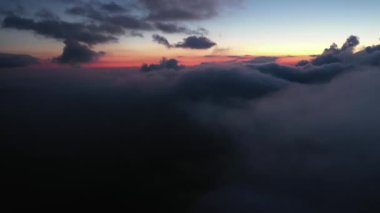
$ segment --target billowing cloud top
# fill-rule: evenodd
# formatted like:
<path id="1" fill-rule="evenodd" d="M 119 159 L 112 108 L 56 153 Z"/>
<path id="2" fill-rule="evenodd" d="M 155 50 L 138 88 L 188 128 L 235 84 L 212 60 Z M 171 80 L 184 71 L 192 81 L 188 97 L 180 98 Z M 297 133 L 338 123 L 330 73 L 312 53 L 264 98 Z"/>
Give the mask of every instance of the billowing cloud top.
<path id="1" fill-rule="evenodd" d="M 325 213 L 348 212 L 379 212 L 380 144 L 379 124 L 380 46 L 369 47 L 362 51 L 351 51 L 358 42 L 356 37 L 350 37 L 344 46 L 327 49 L 322 55 L 330 54 L 338 59 L 334 62 L 319 64 L 305 61 L 296 67 L 273 64 L 273 58 L 261 58 L 248 62 L 213 64 L 184 68 L 174 59 L 162 60 L 160 64 L 144 66 L 141 72 L 131 70 L 62 68 L 49 70 L 31 69 L 7 69 L 0 71 L 0 153 L 3 183 L 1 192 L 8 195 L 3 199 L 2 209 L 38 210 L 99 211 L 201 213 L 205 212 Z M 70 61 L 72 49 L 78 49 L 89 57 L 78 57 L 87 62 L 94 54 L 81 44 L 68 40 L 63 59 Z M 5 56 L 18 58 L 23 56 Z"/>

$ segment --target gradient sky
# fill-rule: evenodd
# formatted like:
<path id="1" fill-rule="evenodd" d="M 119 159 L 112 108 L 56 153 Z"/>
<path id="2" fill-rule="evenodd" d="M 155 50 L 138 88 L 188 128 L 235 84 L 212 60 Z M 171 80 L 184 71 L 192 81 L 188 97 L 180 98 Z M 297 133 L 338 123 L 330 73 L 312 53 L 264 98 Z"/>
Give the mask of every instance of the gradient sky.
<path id="1" fill-rule="evenodd" d="M 307 0 L 302 2 L 295 0 L 253 0 L 232 4 L 218 8 L 218 15 L 206 19 L 185 21 L 181 22 L 182 25 L 192 29 L 203 27 L 209 31 L 208 38 L 217 43 L 215 47 L 204 50 L 182 49 L 168 49 L 152 41 L 152 35 L 157 32 L 142 32 L 144 37 L 119 36 L 119 42 L 93 45 L 94 50 L 108 53 L 96 64 L 106 66 L 138 66 L 144 62 L 153 62 L 162 57 L 180 58 L 186 64 L 196 64 L 209 59 L 202 57 L 208 55 L 234 55 L 273 56 L 302 56 L 318 54 L 332 43 L 342 44 L 349 35 L 358 35 L 362 46 L 377 44 L 380 36 L 380 26 L 377 22 L 380 18 L 378 11 L 380 7 L 380 1 L 374 0 L 353 1 L 341 0 Z M 48 60 L 61 54 L 64 44 L 60 41 L 42 36 L 29 31 L 23 31 L 11 29 L 0 29 L 0 52 L 20 54 L 28 54 L 39 58 Z M 47 9 L 66 21 L 75 22 L 77 18 L 69 16 L 64 12 L 70 4 L 59 1 L 38 1 L 32 5 L 25 5 L 25 1 L 21 0 L 15 1 L 0 0 L 2 8 L 15 8 L 15 4 L 27 8 L 24 17 L 41 9 Z M 171 34 L 159 33 L 172 42 L 179 42 L 186 36 L 182 34 Z M 214 57 L 213 60 L 225 60 L 227 59 Z"/>

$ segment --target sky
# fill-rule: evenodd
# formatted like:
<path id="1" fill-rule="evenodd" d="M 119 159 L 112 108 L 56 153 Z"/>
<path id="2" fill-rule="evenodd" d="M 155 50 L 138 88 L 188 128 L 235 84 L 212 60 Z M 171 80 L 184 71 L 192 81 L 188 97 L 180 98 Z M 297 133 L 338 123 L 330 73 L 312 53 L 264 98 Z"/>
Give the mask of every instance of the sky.
<path id="1" fill-rule="evenodd" d="M 149 24 L 172 24 L 188 29 L 172 32 L 124 25 L 123 32 L 115 34 L 116 40 L 91 44 L 91 49 L 105 53 L 90 64 L 85 63 L 89 66 L 115 67 L 134 66 L 139 66 L 143 63 L 157 62 L 161 57 L 177 58 L 187 65 L 194 65 L 209 61 L 227 61 L 229 55 L 240 56 L 301 56 L 300 59 L 306 56 L 319 54 L 332 43 L 337 42 L 340 46 L 349 35 L 355 35 L 360 37 L 362 47 L 378 43 L 380 26 L 375 23 L 380 18 L 377 9 L 380 3 L 374 0 L 354 1 L 335 0 L 331 1 L 324 0 L 316 1 L 307 0 L 302 2 L 291 0 L 276 1 L 272 0 L 212 0 L 210 1 L 193 1 L 192 6 L 175 4 L 174 9 L 191 8 L 194 17 L 172 17 L 168 19 L 152 18 L 148 20 Z M 70 9 L 81 7 L 87 8 L 106 16 L 124 16 L 133 17 L 141 20 L 149 18 L 149 13 L 155 13 L 154 9 L 148 7 L 154 6 L 153 1 L 138 1 L 134 0 L 126 1 L 73 1 L 67 0 L 39 1 L 30 6 L 28 1 L 18 0 L 16 1 L 1 1 L 2 10 L 0 17 L 3 20 L 10 15 L 42 21 L 53 19 L 70 23 L 87 23 L 102 24 L 101 20 L 84 13 L 80 14 L 70 13 Z M 4 53 L 27 54 L 48 61 L 61 54 L 65 45 L 62 41 L 68 38 L 58 38 L 31 30 L 23 30 L 17 29 L 13 26 L 4 27 L 4 22 L 0 34 L 0 51 Z M 210 39 L 215 45 L 199 49 L 189 48 L 168 48 L 154 42 L 152 36 L 156 34 L 165 37 L 169 42 L 174 43 L 180 42 L 185 38 L 193 35 Z M 104 10 L 100 7 L 111 3 L 120 7 L 120 11 Z M 179 1 L 164 1 L 166 6 L 170 9 L 170 2 L 181 2 Z M 283 61 L 293 63 L 292 59 Z M 223 57 L 205 57 L 210 55 Z M 116 25 L 123 25 L 119 21 Z M 199 12 L 194 12 L 199 8 Z M 200 28 L 204 29 L 201 33 Z"/>

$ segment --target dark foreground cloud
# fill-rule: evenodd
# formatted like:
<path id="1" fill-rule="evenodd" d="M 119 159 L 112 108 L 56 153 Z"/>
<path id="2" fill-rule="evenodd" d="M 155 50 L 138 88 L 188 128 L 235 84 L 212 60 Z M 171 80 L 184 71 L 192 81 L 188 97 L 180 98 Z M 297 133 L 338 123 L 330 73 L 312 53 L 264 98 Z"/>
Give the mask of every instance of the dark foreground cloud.
<path id="1" fill-rule="evenodd" d="M 77 65 L 82 64 L 91 63 L 98 60 L 101 57 L 105 55 L 105 53 L 103 52 L 96 52 L 92 50 L 87 46 L 79 43 L 78 41 L 74 40 L 66 40 L 64 49 L 62 55 L 58 57 L 53 59 L 53 62 L 63 64 Z"/>
<path id="2" fill-rule="evenodd" d="M 0 153 L 3 183 L 2 192 L 7 195 L 2 209 L 41 210 L 87 211 L 92 210 L 140 212 L 144 211 L 167 212 L 264 212 L 268 213 L 287 212 L 301 213 L 306 212 L 326 213 L 345 212 L 378 212 L 380 167 L 378 141 L 380 137 L 377 128 L 380 114 L 377 92 L 380 88 L 380 74 L 376 66 L 359 65 L 345 69 L 323 84 L 311 85 L 308 81 L 301 84 L 286 77 L 270 74 L 242 64 L 229 64 L 200 66 L 177 71 L 166 67 L 157 72 L 146 73 L 121 70 L 96 70 L 76 69 L 40 71 L 36 70 L 13 70 L 0 73 L 0 103 L 0 140 Z"/>
<path id="3" fill-rule="evenodd" d="M 4 53 L 0 53 L 0 69 L 5 68 L 25 67 L 36 64 L 40 63 L 38 62 L 40 61 L 36 58 L 28 55 L 10 54 Z"/>
<path id="4" fill-rule="evenodd" d="M 241 147 L 240 157 L 244 163 L 236 173 L 236 179 L 228 184 L 204 195 L 199 201 L 195 212 L 301 212 L 331 213 L 340 212 L 372 212 L 379 211 L 378 198 L 380 186 L 376 181 L 380 176 L 380 171 L 376 165 L 380 164 L 378 159 L 380 134 L 376 131 L 376 127 L 379 123 L 378 95 L 372 92 L 378 90 L 380 86 L 380 77 L 378 69 L 361 67 L 357 70 L 334 80 L 328 84 L 316 86 L 292 86 L 285 90 L 272 96 L 268 96 L 245 107 L 238 109 L 225 108 L 214 104 L 199 104 L 199 118 L 204 120 L 205 127 L 217 125 L 226 125 L 224 130 L 230 132 Z M 204 118 L 205 111 L 209 113 L 209 117 Z"/>
<path id="5" fill-rule="evenodd" d="M 235 154 L 227 135 L 222 132 L 215 134 L 199 125 L 188 112 L 191 102 L 213 101 L 223 104 L 236 104 L 227 100 L 241 100 L 260 97 L 278 90 L 285 85 L 283 81 L 278 81 L 259 73 L 253 73 L 241 67 L 235 67 L 219 69 L 219 67 L 210 68 L 206 67 L 182 72 L 164 71 L 145 74 L 114 70 L 54 70 L 46 71 L 30 70 L 11 72 L 4 72 L 0 74 L 1 87 L 0 124 L 1 133 L 0 155 L 3 172 L 2 192 L 8 196 L 2 209 L 41 210 L 73 211 L 84 210 L 97 210 L 138 212 L 145 211 L 185 212 L 189 210 L 199 195 L 215 187 L 221 177 L 227 175 Z"/>

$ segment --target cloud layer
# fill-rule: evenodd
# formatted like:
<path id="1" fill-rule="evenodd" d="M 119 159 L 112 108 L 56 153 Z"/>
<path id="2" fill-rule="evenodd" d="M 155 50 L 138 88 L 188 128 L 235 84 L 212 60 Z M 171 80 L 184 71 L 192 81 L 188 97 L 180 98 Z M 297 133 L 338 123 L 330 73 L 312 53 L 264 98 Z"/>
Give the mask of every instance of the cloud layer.
<path id="1" fill-rule="evenodd" d="M 350 51 L 355 42 L 338 50 L 350 50 L 345 54 L 338 53 L 339 62 L 317 65 L 310 62 L 298 68 L 271 64 L 272 59 L 260 59 L 256 61 L 207 65 L 180 69 L 177 60 L 164 60 L 158 65 L 147 65 L 145 72 L 118 70 L 99 70 L 71 68 L 50 70 L 21 69 L 0 71 L 0 130 L 0 156 L 5 186 L 1 190 L 7 195 L 4 208 L 28 210 L 121 210 L 131 212 L 154 211 L 199 213 L 204 212 L 316 212 L 378 212 L 380 167 L 379 154 L 379 100 L 377 92 L 380 88 L 380 79 L 378 59 L 379 48 L 374 46 L 358 52 Z"/>
<path id="2" fill-rule="evenodd" d="M 9 68 L 24 67 L 36 64 L 40 63 L 38 59 L 28 55 L 10 54 L 4 53 L 0 53 L 0 69 Z"/>

